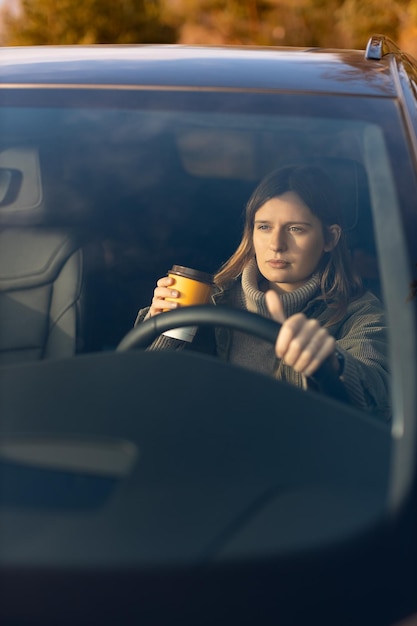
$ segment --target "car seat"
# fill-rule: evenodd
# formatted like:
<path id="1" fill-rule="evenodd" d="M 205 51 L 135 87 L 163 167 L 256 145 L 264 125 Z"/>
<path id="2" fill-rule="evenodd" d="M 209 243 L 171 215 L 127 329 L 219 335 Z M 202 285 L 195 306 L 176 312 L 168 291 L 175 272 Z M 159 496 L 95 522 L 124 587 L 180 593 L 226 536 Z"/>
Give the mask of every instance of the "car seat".
<path id="1" fill-rule="evenodd" d="M 374 233 L 371 203 L 367 175 L 364 165 L 355 159 L 329 157 L 320 159 L 317 162 L 330 176 L 339 192 L 343 217 L 343 225 L 355 269 L 360 276 L 365 288 L 370 290 L 382 300 L 382 295 Z"/>
<path id="2" fill-rule="evenodd" d="M 9 148 L 0 152 L 0 173 L 4 174 L 1 179 L 6 187 L 0 195 L 0 365 L 49 358 L 67 357 L 73 355 L 79 347 L 83 272 L 82 252 L 75 240 L 67 230 L 47 227 L 42 219 L 45 208 L 43 198 L 38 154 L 34 148 Z"/>

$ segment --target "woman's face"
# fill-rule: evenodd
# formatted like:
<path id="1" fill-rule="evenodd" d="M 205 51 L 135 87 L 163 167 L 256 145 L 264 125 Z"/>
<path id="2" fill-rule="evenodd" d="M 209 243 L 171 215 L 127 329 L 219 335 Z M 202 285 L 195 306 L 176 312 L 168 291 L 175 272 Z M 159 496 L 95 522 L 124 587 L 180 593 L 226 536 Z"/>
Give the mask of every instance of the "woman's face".
<path id="1" fill-rule="evenodd" d="M 340 236 L 340 228 L 337 224 L 330 227 L 330 243 L 325 241 L 322 225 L 318 218 L 314 216 L 308 207 L 295 192 L 287 192 L 282 195 L 269 200 L 259 208 L 255 215 L 253 235 L 253 242 L 258 268 L 262 275 L 280 292 L 287 292 L 292 291 L 304 284 L 316 270 L 324 252 L 330 251 L 337 243 Z"/>

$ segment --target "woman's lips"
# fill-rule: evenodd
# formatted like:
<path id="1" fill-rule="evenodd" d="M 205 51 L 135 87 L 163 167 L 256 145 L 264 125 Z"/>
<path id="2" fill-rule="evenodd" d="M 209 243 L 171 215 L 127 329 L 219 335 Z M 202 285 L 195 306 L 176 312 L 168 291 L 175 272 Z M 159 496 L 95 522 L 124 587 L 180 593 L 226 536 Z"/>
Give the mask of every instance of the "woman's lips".
<path id="1" fill-rule="evenodd" d="M 281 269 L 286 267 L 290 264 L 287 261 L 270 259 L 272 260 L 267 261 L 267 265 L 268 263 L 272 268 Z"/>

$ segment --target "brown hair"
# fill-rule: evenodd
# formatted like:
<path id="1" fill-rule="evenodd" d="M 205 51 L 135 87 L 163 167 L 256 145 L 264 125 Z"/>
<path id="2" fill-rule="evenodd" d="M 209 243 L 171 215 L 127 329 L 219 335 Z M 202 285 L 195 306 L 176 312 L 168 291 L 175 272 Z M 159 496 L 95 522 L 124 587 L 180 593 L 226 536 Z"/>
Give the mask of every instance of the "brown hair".
<path id="1" fill-rule="evenodd" d="M 220 288 L 225 286 L 239 277 L 250 259 L 254 258 L 253 235 L 255 214 L 267 201 L 290 191 L 295 192 L 321 222 L 325 239 L 327 241 L 330 235 L 328 228 L 333 224 L 343 225 L 339 199 L 331 181 L 324 171 L 317 167 L 305 165 L 289 165 L 272 172 L 263 179 L 252 194 L 246 206 L 245 221 L 241 242 L 233 254 L 220 269 L 213 279 Z M 320 276 L 321 297 L 334 312 L 327 325 L 337 322 L 342 318 L 350 301 L 361 293 L 361 280 L 354 271 L 342 228 L 338 244 L 329 252 L 325 252 L 319 266 Z"/>

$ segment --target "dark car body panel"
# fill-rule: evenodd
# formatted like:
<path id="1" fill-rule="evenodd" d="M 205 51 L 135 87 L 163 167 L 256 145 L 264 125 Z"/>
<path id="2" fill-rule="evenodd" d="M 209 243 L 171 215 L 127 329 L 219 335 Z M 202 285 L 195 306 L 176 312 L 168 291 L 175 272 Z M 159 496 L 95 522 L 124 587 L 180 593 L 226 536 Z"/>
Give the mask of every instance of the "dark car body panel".
<path id="1" fill-rule="evenodd" d="M 115 47 L 109 46 L 56 48 L 42 47 L 34 53 L 33 49 L 3 49 L 1 56 L 0 84 L 12 86 L 16 82 L 21 87 L 28 85 L 76 85 L 97 86 L 104 85 L 137 87 L 142 89 L 154 86 L 178 88 L 242 90 L 271 90 L 359 95 L 368 95 L 393 97 L 396 93 L 395 84 L 385 64 L 377 61 L 365 61 L 362 52 L 350 52 L 342 54 L 335 52 L 309 52 L 302 50 L 295 52 L 278 51 L 273 48 L 253 51 L 249 48 L 236 48 L 230 47 L 216 48 L 169 46 L 133 46 Z"/>

